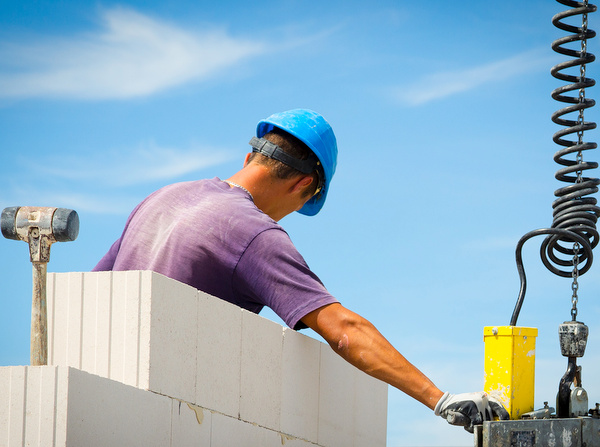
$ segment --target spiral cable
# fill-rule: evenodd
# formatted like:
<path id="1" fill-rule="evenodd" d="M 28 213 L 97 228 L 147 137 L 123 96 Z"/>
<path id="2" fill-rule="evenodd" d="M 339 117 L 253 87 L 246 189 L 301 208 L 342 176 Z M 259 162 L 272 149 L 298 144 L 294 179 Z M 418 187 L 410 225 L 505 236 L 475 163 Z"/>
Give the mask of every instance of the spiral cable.
<path id="1" fill-rule="evenodd" d="M 597 148 L 597 143 L 583 141 L 584 132 L 596 128 L 596 123 L 584 121 L 584 111 L 595 105 L 595 101 L 585 97 L 585 89 L 595 85 L 595 80 L 586 77 L 586 64 L 593 62 L 596 57 L 587 51 L 587 39 L 593 38 L 597 33 L 587 28 L 587 15 L 597 10 L 596 6 L 585 1 L 557 0 L 560 4 L 573 8 L 555 15 L 552 20 L 553 25 L 571 34 L 553 41 L 552 48 L 555 52 L 570 57 L 568 61 L 557 64 L 551 70 L 552 77 L 569 83 L 552 91 L 552 98 L 568 105 L 552 114 L 551 120 L 564 128 L 554 134 L 553 141 L 563 148 L 554 153 L 554 161 L 562 167 L 555 174 L 555 179 L 570 184 L 556 190 L 554 194 L 557 198 L 553 203 L 553 222 L 551 228 L 535 230 L 524 235 L 518 242 L 516 252 L 517 267 L 521 282 L 521 287 L 516 305 L 511 320 L 511 325 L 515 326 L 524 298 L 526 287 L 526 280 L 521 253 L 523 245 L 527 240 L 535 236 L 546 235 L 540 249 L 540 254 L 543 264 L 554 274 L 564 277 L 573 277 L 575 298 L 573 320 L 576 315 L 576 291 L 577 277 L 584 274 L 590 269 L 593 259 L 592 249 L 598 244 L 599 235 L 596 226 L 600 211 L 595 198 L 589 196 L 597 192 L 600 179 L 582 176 L 584 172 L 599 167 L 597 162 L 583 161 L 583 152 Z M 575 26 L 564 23 L 565 18 L 582 15 L 582 26 Z M 575 42 L 581 42 L 581 50 L 575 50 L 564 46 Z M 564 71 L 579 66 L 579 75 L 568 74 Z M 572 113 L 578 113 L 577 119 L 572 119 L 565 116 Z"/>

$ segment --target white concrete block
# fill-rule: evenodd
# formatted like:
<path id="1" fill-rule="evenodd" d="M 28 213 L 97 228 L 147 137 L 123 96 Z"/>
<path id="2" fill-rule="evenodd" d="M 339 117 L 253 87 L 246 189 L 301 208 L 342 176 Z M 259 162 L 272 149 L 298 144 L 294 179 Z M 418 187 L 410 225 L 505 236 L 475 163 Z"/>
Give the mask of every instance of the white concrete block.
<path id="1" fill-rule="evenodd" d="M 49 364 L 70 366 L 136 386 L 148 385 L 139 383 L 139 357 L 140 299 L 139 287 L 140 279 L 140 272 L 120 272 L 116 274 L 108 272 L 96 273 L 49 273 L 48 278 L 48 294 Z"/>
<path id="2" fill-rule="evenodd" d="M 67 296 L 69 296 L 65 318 L 66 335 L 68 339 L 67 348 L 65 355 L 67 363 L 77 368 L 81 368 L 82 356 L 82 347 L 81 343 L 82 337 L 82 323 L 83 301 L 81 298 L 83 287 L 83 275 L 80 273 L 69 273 L 69 278 L 66 285 L 67 291 Z"/>
<path id="3" fill-rule="evenodd" d="M 56 390 L 64 390 L 63 381 L 59 380 L 55 367 L 38 367 L 34 368 L 20 366 L 16 367 L 0 367 L 0 391 L 3 398 L 0 402 L 0 446 L 64 446 L 65 437 L 55 429 L 64 431 L 66 427 L 66 418 L 57 418 L 56 408 L 66 411 L 66 403 Z"/>
<path id="4" fill-rule="evenodd" d="M 355 388 L 355 379 L 356 375 L 353 367 L 332 350 L 328 345 L 322 344 L 321 349 L 319 412 L 318 444 L 327 447 L 347 447 L 354 444 Z"/>
<path id="5" fill-rule="evenodd" d="M 56 402 L 55 415 L 54 439 L 56 447 L 67 447 L 68 408 L 69 409 L 68 399 L 69 383 L 69 368 L 63 367 L 54 367 L 55 369 L 57 378 L 56 382 L 55 401 Z M 40 367 L 42 369 L 50 369 L 54 368 L 50 366 Z"/>
<path id="6" fill-rule="evenodd" d="M 142 329 L 149 331 L 150 304 L 148 300 L 150 291 L 143 298 L 141 293 L 142 271 L 112 272 L 112 290 L 110 324 L 111 329 L 109 346 L 110 352 L 109 369 L 109 378 L 128 385 L 148 389 L 149 385 L 148 375 L 149 361 L 149 336 L 141 333 Z M 96 273 L 89 273 L 85 275 L 93 275 Z M 142 319 L 146 321 L 142 325 Z M 88 371 L 87 366 L 84 370 Z"/>
<path id="7" fill-rule="evenodd" d="M 48 274 L 49 338 L 49 364 L 70 366 L 143 389 L 148 389 L 192 402 L 195 397 L 196 370 L 197 312 L 197 291 L 191 287 L 152 272 L 128 271 L 124 272 L 101 272 Z"/>
<path id="8" fill-rule="evenodd" d="M 224 446 L 247 447 L 281 447 L 284 443 L 284 439 L 280 433 L 249 423 L 217 413 L 212 414 L 212 425 L 211 446 L 218 447 Z"/>
<path id="9" fill-rule="evenodd" d="M 211 436 L 212 414 L 209 410 L 184 402 L 176 400 L 172 400 L 171 427 L 171 447 L 211 447 Z"/>
<path id="10" fill-rule="evenodd" d="M 170 433 L 171 399 L 113 381 L 70 368 L 68 372 L 69 379 L 68 390 L 67 445 L 84 445 L 88 447 L 112 445 L 143 446 L 152 445 L 169 445 Z"/>
<path id="11" fill-rule="evenodd" d="M 0 425 L 0 445 L 11 447 L 24 446 L 35 446 L 48 447 L 125 445 L 129 446 L 170 445 L 171 433 L 171 415 L 172 399 L 147 391 L 142 390 L 68 367 L 45 366 L 41 367 L 0 367 L 0 389 L 8 392 L 0 403 L 0 414 L 7 416 Z"/>
<path id="12" fill-rule="evenodd" d="M 43 446 L 54 441 L 56 411 L 59 399 L 61 410 L 65 410 L 66 406 L 64 400 L 57 393 L 57 382 L 58 380 L 56 368 L 38 368 L 26 368 L 25 377 L 26 390 L 24 402 L 25 409 L 24 418 L 25 423 L 24 432 L 24 444 L 34 446 Z"/>
<path id="13" fill-rule="evenodd" d="M 81 327 L 82 335 L 82 368 L 92 373 L 105 377 L 109 376 L 111 331 L 112 289 L 111 272 L 103 272 L 92 275 L 84 274 L 83 278 L 84 282 L 82 302 L 83 308 Z"/>
<path id="14" fill-rule="evenodd" d="M 252 422 L 269 429 L 279 431 L 280 427 L 281 394 L 282 378 L 282 358 L 283 330 L 282 326 L 253 313 L 243 310 L 242 315 L 241 387 L 240 404 L 240 418 L 245 421 Z"/>
<path id="15" fill-rule="evenodd" d="M 196 397 L 194 402 L 205 407 L 225 414 L 235 418 L 239 418 L 240 408 L 241 360 L 242 340 L 242 311 L 239 307 L 201 292 L 198 296 L 198 320 Z"/>
<path id="16" fill-rule="evenodd" d="M 290 447 L 319 447 L 318 444 L 313 443 L 309 441 L 302 439 L 283 434 L 281 434 L 281 446 Z"/>
<path id="17" fill-rule="evenodd" d="M 285 328 L 283 334 L 282 371 L 281 416 L 281 432 L 316 443 L 318 439 L 319 405 L 319 385 L 321 342 L 288 328 Z"/>
<path id="18" fill-rule="evenodd" d="M 114 445 L 132 446 L 169 445 L 171 430 L 171 412 L 172 400 L 166 397 L 70 368 L 68 372 L 68 405 L 67 428 L 67 446 L 85 445 L 87 447 Z"/>
<path id="19" fill-rule="evenodd" d="M 69 402 L 67 436 L 67 445 L 84 445 L 88 447 L 112 445 L 143 446 L 152 445 L 169 445 L 170 439 L 171 399 L 116 382 L 71 369 L 69 380 Z"/>
<path id="20" fill-rule="evenodd" d="M 142 292 L 149 295 L 141 300 L 151 304 L 150 315 L 151 315 L 149 345 L 150 354 L 149 363 L 148 388 L 153 391 L 190 402 L 194 402 L 196 395 L 195 389 L 196 385 L 198 314 L 198 291 L 192 287 L 157 274 L 149 272 L 142 272 Z M 140 357 L 140 364 L 144 363 Z"/>
<path id="21" fill-rule="evenodd" d="M 82 346 L 81 342 L 82 332 L 82 293 L 83 273 L 66 273 L 59 276 L 48 274 L 47 292 L 48 338 L 48 360 L 49 364 L 59 364 L 82 368 L 81 357 Z"/>
<path id="22" fill-rule="evenodd" d="M 25 427 L 25 414 L 26 378 L 25 379 L 26 367 L 17 366 L 13 367 L 0 367 L 0 395 L 4 397 L 0 402 L 0 421 L 5 421 L 0 423 L 0 445 L 10 446 L 14 446 L 18 445 L 24 441 Z"/>
<path id="23" fill-rule="evenodd" d="M 359 447 L 365 446 L 376 447 L 385 447 L 387 436 L 387 409 L 388 385 L 356 369 L 355 372 L 355 410 L 353 427 L 355 432 L 354 437 L 354 446 Z"/>

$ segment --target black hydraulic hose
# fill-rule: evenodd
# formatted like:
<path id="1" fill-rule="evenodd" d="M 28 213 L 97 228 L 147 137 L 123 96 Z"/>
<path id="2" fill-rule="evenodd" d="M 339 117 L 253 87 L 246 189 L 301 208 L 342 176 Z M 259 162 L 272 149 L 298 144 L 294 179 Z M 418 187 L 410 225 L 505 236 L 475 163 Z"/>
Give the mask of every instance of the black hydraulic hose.
<path id="1" fill-rule="evenodd" d="M 595 105 L 595 101 L 585 97 L 585 88 L 595 85 L 595 81 L 585 76 L 585 65 L 595 60 L 595 56 L 587 51 L 587 39 L 594 37 L 596 33 L 587 28 L 587 14 L 596 11 L 596 6 L 588 3 L 569 0 L 557 0 L 558 2 L 573 8 L 553 16 L 552 23 L 558 28 L 571 34 L 552 42 L 552 49 L 556 52 L 573 58 L 551 68 L 552 77 L 571 83 L 553 90 L 552 96 L 555 100 L 570 104 L 552 114 L 552 121 L 565 127 L 554 134 L 553 141 L 564 148 L 554 153 L 554 161 L 563 167 L 556 172 L 555 179 L 570 184 L 555 191 L 556 199 L 553 203 L 553 220 L 551 228 L 535 230 L 526 234 L 519 240 L 516 250 L 516 261 L 521 283 L 518 299 L 511 320 L 511 325 L 515 327 L 523 302 L 526 289 L 526 278 L 521 254 L 523 245 L 530 238 L 540 235 L 547 235 L 540 248 L 540 255 L 545 266 L 554 274 L 564 277 L 572 277 L 574 272 L 579 276 L 587 272 L 592 264 L 593 258 L 592 251 L 599 243 L 599 234 L 596 227 L 600 212 L 596 199 L 588 196 L 597 192 L 600 179 L 582 176 L 583 172 L 597 168 L 599 163 L 582 161 L 582 152 L 597 148 L 597 143 L 583 141 L 583 132 L 596 128 L 595 122 L 586 122 L 583 118 L 584 110 Z M 581 27 L 565 24 L 563 19 L 581 14 L 583 18 Z M 563 45 L 581 40 L 581 50 L 574 50 Z M 574 67 L 580 67 L 579 76 L 568 74 L 563 71 Z M 573 112 L 579 113 L 577 120 L 567 119 L 563 116 Z M 577 141 L 572 141 L 565 137 L 575 134 Z M 571 154 L 576 154 L 575 161 L 565 157 Z M 568 92 L 578 92 L 570 97 Z"/>
<path id="2" fill-rule="evenodd" d="M 518 242 L 515 253 L 517 268 L 520 280 L 520 289 L 517 301 L 511 318 L 510 325 L 515 327 L 525 297 L 527 282 L 522 257 L 522 249 L 525 242 L 533 237 L 543 235 L 551 235 L 548 237 L 562 237 L 562 240 L 568 240 L 568 238 L 572 238 L 571 242 L 578 242 L 584 249 L 587 254 L 586 256 L 587 260 L 585 267 L 579 272 L 587 271 L 592 264 L 593 258 L 592 249 L 587 239 L 577 234 L 567 230 L 554 228 L 547 228 L 534 230 L 524 235 Z M 546 265 L 547 260 L 545 259 L 544 246 L 543 244 L 541 250 L 542 259 L 547 268 L 556 268 L 550 264 Z"/>

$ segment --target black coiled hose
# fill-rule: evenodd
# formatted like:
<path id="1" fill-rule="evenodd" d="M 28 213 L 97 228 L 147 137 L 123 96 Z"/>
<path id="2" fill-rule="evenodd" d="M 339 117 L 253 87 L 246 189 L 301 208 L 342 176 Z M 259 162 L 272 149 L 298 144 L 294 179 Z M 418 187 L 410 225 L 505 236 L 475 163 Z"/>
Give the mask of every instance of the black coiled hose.
<path id="1" fill-rule="evenodd" d="M 554 154 L 554 161 L 563 167 L 556 172 L 555 179 L 571 184 L 555 191 L 556 199 L 553 203 L 553 222 L 551 228 L 534 230 L 526 234 L 519 240 L 516 250 L 516 260 L 521 283 L 518 299 L 511 320 L 511 326 L 515 326 L 524 299 L 526 288 L 526 279 L 521 255 L 523 244 L 530 238 L 540 235 L 547 235 L 541 246 L 540 255 L 544 264 L 552 273 L 564 277 L 572 277 L 575 269 L 578 277 L 588 271 L 592 264 L 593 256 L 592 250 L 598 243 L 597 221 L 600 216 L 600 208 L 596 207 L 597 200 L 589 195 L 596 193 L 600 179 L 582 176 L 582 172 L 599 167 L 597 162 L 583 162 L 582 152 L 597 148 L 597 143 L 583 141 L 583 133 L 596 127 L 596 123 L 584 121 L 583 111 L 595 105 L 595 101 L 585 97 L 585 88 L 595 85 L 595 81 L 585 76 L 586 64 L 595 60 L 595 56 L 587 51 L 587 39 L 593 38 L 596 33 L 587 28 L 587 14 L 596 11 L 596 6 L 588 3 L 569 0 L 556 0 L 560 3 L 573 8 L 553 16 L 552 23 L 558 28 L 571 34 L 552 42 L 553 51 L 573 58 L 553 67 L 550 72 L 555 78 L 570 83 L 552 91 L 552 98 L 569 105 L 555 112 L 552 116 L 552 121 L 565 127 L 554 134 L 553 141 L 564 148 Z M 563 19 L 580 14 L 583 18 L 581 27 L 565 24 Z M 573 42 L 581 42 L 581 49 L 575 50 L 564 46 Z M 579 67 L 579 75 L 568 74 L 563 71 L 573 67 Z M 579 114 L 577 119 L 568 119 L 563 116 L 575 112 Z M 570 135 L 578 136 L 576 141 L 566 139 Z M 575 160 L 565 158 L 572 154 L 576 154 Z M 569 92 L 578 92 L 570 97 Z"/>

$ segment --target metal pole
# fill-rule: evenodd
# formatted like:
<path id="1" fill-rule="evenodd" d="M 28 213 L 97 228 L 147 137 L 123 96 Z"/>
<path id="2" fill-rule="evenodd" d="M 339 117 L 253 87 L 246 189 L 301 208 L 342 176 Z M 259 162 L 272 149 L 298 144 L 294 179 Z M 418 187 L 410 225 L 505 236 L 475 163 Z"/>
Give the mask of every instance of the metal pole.
<path id="1" fill-rule="evenodd" d="M 30 357 L 31 365 L 36 366 L 47 365 L 48 355 L 47 322 L 46 282 L 47 270 L 47 263 L 43 262 L 33 262 L 33 286 L 32 309 L 31 334 L 31 348 Z"/>

